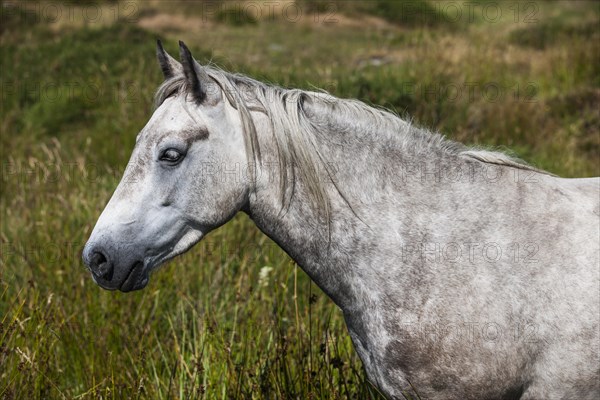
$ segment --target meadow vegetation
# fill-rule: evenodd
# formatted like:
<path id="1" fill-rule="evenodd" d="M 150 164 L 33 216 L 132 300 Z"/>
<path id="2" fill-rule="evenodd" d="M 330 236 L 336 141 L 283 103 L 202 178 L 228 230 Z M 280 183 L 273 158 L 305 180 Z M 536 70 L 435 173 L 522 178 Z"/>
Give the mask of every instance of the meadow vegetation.
<path id="1" fill-rule="evenodd" d="M 396 1 L 346 2 L 335 0 L 282 2 L 269 13 L 247 7 L 248 2 L 193 2 L 176 1 L 122 2 L 2 2 L 0 31 L 1 71 L 0 155 L 2 161 L 0 212 L 0 399 L 112 399 L 135 398 L 227 399 L 231 398 L 380 399 L 366 378 L 347 333 L 340 311 L 282 251 L 241 214 L 155 274 L 146 290 L 128 294 L 104 291 L 95 285 L 80 260 L 81 249 L 120 178 L 139 132 L 153 111 L 152 95 L 162 79 L 155 58 L 155 38 L 161 38 L 170 54 L 177 54 L 177 39 L 185 40 L 197 59 L 287 87 L 324 88 L 336 96 L 356 98 L 392 109 L 419 125 L 430 127 L 466 144 L 507 149 L 536 166 L 565 177 L 600 176 L 600 2 L 501 2 L 502 17 L 493 18 L 481 12 L 490 2 L 476 1 L 472 18 L 464 10 L 458 19 L 450 1 L 410 1 L 410 12 Z M 54 19 L 51 6 L 59 7 L 63 13 Z"/>

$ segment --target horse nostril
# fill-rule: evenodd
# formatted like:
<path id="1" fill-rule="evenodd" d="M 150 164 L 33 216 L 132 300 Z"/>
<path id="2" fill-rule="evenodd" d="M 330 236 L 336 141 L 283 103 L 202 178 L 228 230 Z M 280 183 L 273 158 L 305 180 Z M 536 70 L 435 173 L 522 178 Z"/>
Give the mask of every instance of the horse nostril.
<path id="1" fill-rule="evenodd" d="M 91 259 L 91 270 L 94 275 L 98 278 L 108 281 L 112 279 L 114 269 L 112 263 L 109 262 L 105 256 L 105 255 L 100 252 L 94 252 Z"/>
<path id="2" fill-rule="evenodd" d="M 106 258 L 102 253 L 98 252 L 94 252 L 91 259 L 92 265 L 96 266 L 106 263 L 107 259 Z"/>

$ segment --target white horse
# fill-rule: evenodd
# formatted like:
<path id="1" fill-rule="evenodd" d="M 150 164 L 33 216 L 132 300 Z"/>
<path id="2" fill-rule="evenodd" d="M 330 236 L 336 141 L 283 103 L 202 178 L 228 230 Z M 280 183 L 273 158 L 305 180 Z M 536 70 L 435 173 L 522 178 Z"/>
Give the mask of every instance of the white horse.
<path id="1" fill-rule="evenodd" d="M 146 287 L 151 270 L 189 249 L 212 230 L 227 222 L 239 211 L 246 212 L 263 232 L 283 248 L 343 311 L 349 332 L 370 380 L 392 400 L 410 395 L 428 399 L 600 399 L 599 316 L 600 179 L 563 179 L 528 166 L 501 153 L 474 150 L 413 126 L 392 114 L 353 100 L 342 100 L 323 93 L 283 89 L 196 63 L 186 46 L 180 42 L 181 63 L 169 56 L 158 42 L 158 57 L 165 79 L 156 96 L 156 110 L 139 135 L 124 177 L 99 219 L 82 255 L 96 282 L 106 289 L 128 291 Z"/>

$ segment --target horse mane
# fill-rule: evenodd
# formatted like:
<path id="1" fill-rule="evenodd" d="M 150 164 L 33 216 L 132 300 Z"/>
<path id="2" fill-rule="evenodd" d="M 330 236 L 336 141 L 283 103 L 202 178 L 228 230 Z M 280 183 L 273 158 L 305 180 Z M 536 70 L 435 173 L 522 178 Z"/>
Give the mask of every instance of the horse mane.
<path id="1" fill-rule="evenodd" d="M 322 184 L 323 171 L 328 175 L 341 196 L 345 199 L 338 187 L 314 139 L 320 134 L 319 123 L 305 108 L 306 102 L 334 107 L 341 119 L 358 120 L 361 116 L 373 128 L 401 136 L 401 147 L 414 152 L 434 151 L 475 160 L 484 163 L 516 168 L 550 175 L 552 174 L 529 165 L 523 161 L 502 152 L 473 148 L 449 139 L 442 135 L 416 126 L 402 119 L 395 113 L 387 109 L 370 106 L 356 99 L 339 99 L 324 91 L 319 92 L 296 89 L 288 89 L 261 82 L 244 75 L 230 73 L 213 66 L 203 66 L 211 79 L 218 85 L 230 104 L 239 111 L 245 134 L 244 138 L 249 164 L 255 166 L 253 173 L 256 174 L 256 167 L 261 161 L 257 132 L 250 111 L 260 111 L 269 117 L 279 158 L 279 171 L 280 175 L 279 190 L 283 210 L 291 201 L 293 190 L 286 190 L 288 182 L 295 182 L 296 174 L 300 178 L 318 210 L 322 210 L 329 221 L 330 209 L 329 199 Z M 178 75 L 163 81 L 155 95 L 155 108 L 159 107 L 166 99 L 174 95 L 189 94 L 184 75 Z"/>

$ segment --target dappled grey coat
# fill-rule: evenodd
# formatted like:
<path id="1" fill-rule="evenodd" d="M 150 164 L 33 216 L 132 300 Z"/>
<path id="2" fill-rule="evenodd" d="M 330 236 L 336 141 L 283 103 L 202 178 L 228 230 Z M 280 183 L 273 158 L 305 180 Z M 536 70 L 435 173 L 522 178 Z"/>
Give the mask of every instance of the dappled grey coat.
<path id="1" fill-rule="evenodd" d="M 183 43 L 180 64 L 158 47 L 158 56 L 166 80 L 157 93 L 157 109 L 138 138 L 125 175 L 95 227 L 82 255 L 97 283 L 106 288 L 126 291 L 144 288 L 154 268 L 190 248 L 213 229 L 229 221 L 239 210 L 246 212 L 263 232 L 277 242 L 342 309 L 352 339 L 370 380 L 389 398 L 459 399 L 600 399 L 599 318 L 599 205 L 599 179 L 563 179 L 528 166 L 501 153 L 471 149 L 418 128 L 392 114 L 352 100 L 341 100 L 327 94 L 278 88 L 196 63 Z M 243 179 L 204 170 L 206 161 L 216 165 L 245 166 Z"/>

